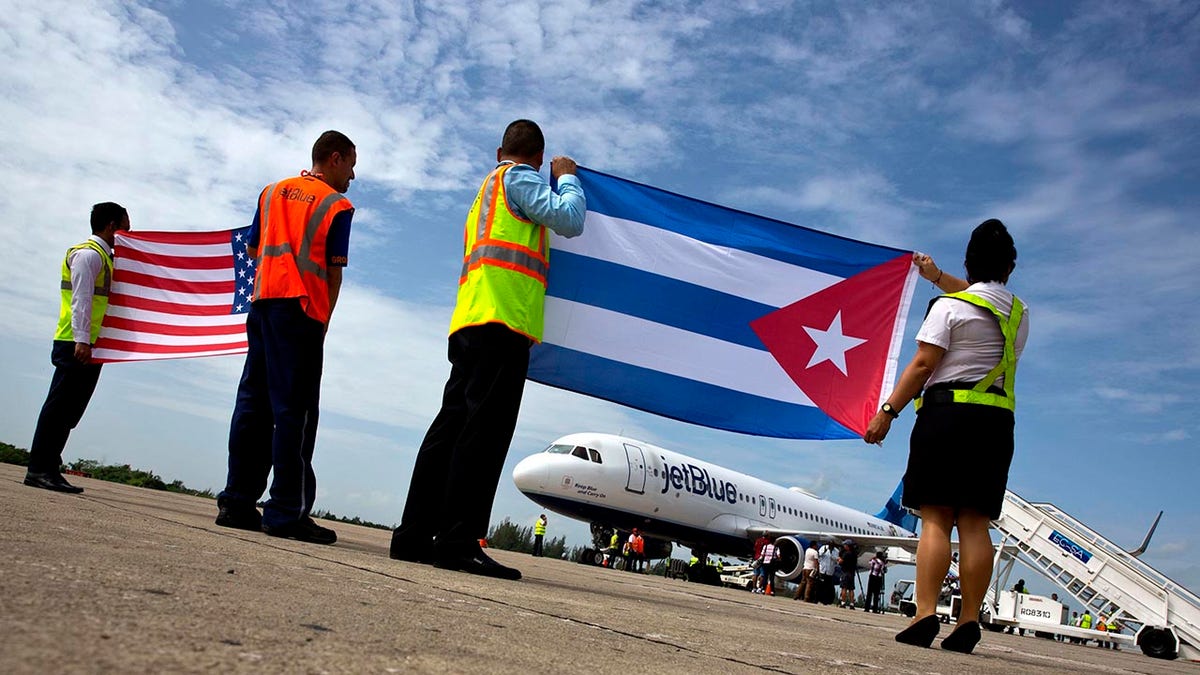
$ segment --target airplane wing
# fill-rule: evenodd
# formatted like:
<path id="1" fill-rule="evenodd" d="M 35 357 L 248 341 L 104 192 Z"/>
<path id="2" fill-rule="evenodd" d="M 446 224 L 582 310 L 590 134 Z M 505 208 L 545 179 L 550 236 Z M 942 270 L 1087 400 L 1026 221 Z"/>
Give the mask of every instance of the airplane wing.
<path id="1" fill-rule="evenodd" d="M 851 539 L 861 546 L 870 547 L 898 547 L 915 553 L 919 539 L 915 537 L 865 534 L 834 531 L 813 531 L 791 530 L 758 526 L 747 527 L 747 534 L 754 536 L 765 534 L 772 537 L 787 536 L 794 536 L 812 541 L 824 542 L 832 540 L 840 542 L 846 539 Z"/>

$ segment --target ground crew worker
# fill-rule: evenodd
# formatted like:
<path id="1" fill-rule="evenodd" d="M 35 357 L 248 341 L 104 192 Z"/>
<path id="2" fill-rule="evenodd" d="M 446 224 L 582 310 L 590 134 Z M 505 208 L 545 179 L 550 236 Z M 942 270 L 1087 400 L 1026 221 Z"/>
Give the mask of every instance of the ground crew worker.
<path id="1" fill-rule="evenodd" d="M 609 545 L 604 554 L 603 562 L 602 566 L 607 567 L 611 565 L 615 567 L 615 560 L 610 560 L 618 555 L 618 547 L 620 540 L 618 530 L 614 529 L 610 538 Z"/>
<path id="2" fill-rule="evenodd" d="M 534 527 L 534 539 L 532 555 L 539 557 L 543 555 L 543 541 L 547 525 L 547 518 L 543 512 L 536 521 Z"/>
<path id="3" fill-rule="evenodd" d="M 508 126 L 496 154 L 498 164 L 484 180 L 466 219 L 462 265 L 456 305 L 451 321 L 448 356 L 452 366 L 439 413 L 431 425 L 417 454 L 401 523 L 393 533 L 390 555 L 394 559 L 420 561 L 419 554 L 434 542 L 434 566 L 481 575 L 516 580 L 521 572 L 496 563 L 473 543 L 486 530 L 499 480 L 515 427 L 528 368 L 530 347 L 542 339 L 544 299 L 549 262 L 549 229 L 566 238 L 582 234 L 587 203 L 575 173 L 577 164 L 567 156 L 551 159 L 550 176 L 557 181 L 557 193 L 538 172 L 544 162 L 544 136 L 532 120 L 516 120 Z"/>
<path id="4" fill-rule="evenodd" d="M 87 240 L 68 249 L 61 267 L 61 290 L 60 313 L 52 347 L 51 362 L 55 367 L 48 393 L 38 419 L 30 449 L 30 456 L 24 485 L 67 493 L 81 493 L 84 489 L 70 484 L 61 474 L 62 454 L 70 433 L 79 423 L 94 392 L 101 370 L 101 364 L 92 362 L 92 347 L 98 336 L 107 307 L 113 269 L 113 248 L 116 232 L 131 229 L 126 209 L 112 201 L 93 205 L 90 218 L 91 235 Z"/>
<path id="5" fill-rule="evenodd" d="M 227 485 L 218 497 L 217 525 L 252 530 L 261 529 L 269 535 L 329 545 L 336 541 L 336 532 L 316 524 L 310 516 L 317 489 L 312 463 L 317 423 L 325 334 L 338 298 L 347 257 L 353 206 L 344 195 L 355 176 L 356 147 L 343 133 L 326 130 L 312 146 L 312 169 L 267 186 L 259 195 L 257 211 L 248 234 L 247 253 L 255 259 L 254 291 L 247 319 L 248 350 L 231 421 Z M 266 486 L 268 472 L 273 472 L 270 494 L 261 517 L 255 507 Z"/>
<path id="6" fill-rule="evenodd" d="M 628 568 L 632 571 L 640 571 L 643 566 L 645 561 L 644 554 L 644 539 L 640 534 L 638 529 L 634 527 L 628 540 L 629 558 L 629 563 Z"/>

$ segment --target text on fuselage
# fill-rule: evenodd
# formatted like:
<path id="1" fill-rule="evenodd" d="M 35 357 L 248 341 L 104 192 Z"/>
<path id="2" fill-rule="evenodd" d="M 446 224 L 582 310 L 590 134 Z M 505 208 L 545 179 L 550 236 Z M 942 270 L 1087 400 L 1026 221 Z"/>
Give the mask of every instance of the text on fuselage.
<path id="1" fill-rule="evenodd" d="M 697 495 L 704 496 L 720 501 L 726 501 L 731 504 L 736 504 L 738 500 L 738 492 L 736 487 L 731 481 L 723 481 L 711 477 L 707 470 L 692 464 L 673 466 L 660 456 L 664 466 L 663 474 L 664 482 L 660 492 L 664 494 L 673 487 L 679 490 L 683 490 Z"/>

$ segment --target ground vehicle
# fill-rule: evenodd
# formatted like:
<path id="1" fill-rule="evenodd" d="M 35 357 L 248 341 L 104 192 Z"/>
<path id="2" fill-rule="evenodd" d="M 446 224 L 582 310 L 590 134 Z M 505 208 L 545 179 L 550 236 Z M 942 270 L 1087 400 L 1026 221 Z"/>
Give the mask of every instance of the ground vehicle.
<path id="1" fill-rule="evenodd" d="M 916 583 L 912 580 L 899 580 L 894 584 L 888 605 L 889 609 L 911 617 L 916 616 L 916 606 L 915 597 Z M 949 592 L 944 588 L 939 598 L 935 611 L 943 623 L 948 623 L 952 620 L 956 620 L 961 608 L 961 596 L 955 592 Z"/>

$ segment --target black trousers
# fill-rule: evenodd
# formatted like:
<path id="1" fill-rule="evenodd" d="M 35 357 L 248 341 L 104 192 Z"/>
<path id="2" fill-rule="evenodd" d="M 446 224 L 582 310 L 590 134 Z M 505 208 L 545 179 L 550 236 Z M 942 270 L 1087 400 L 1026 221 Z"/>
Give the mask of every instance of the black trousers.
<path id="1" fill-rule="evenodd" d="M 427 552 L 432 544 L 435 556 L 455 555 L 472 549 L 486 535 L 496 490 L 515 428 L 528 369 L 531 340 L 497 322 L 460 329 L 449 337 L 448 357 L 452 367 L 444 391 L 441 409 L 432 423 L 417 454 L 401 522 L 393 534 L 393 548 Z"/>
<path id="2" fill-rule="evenodd" d="M 263 299 L 253 303 L 247 317 L 248 350 L 231 420 L 227 482 L 219 497 L 251 509 L 265 491 L 269 472 L 273 472 L 269 499 L 263 510 L 263 523 L 269 526 L 282 526 L 309 516 L 316 496 L 316 478 L 312 465 L 318 421 L 325 324 L 308 316 L 297 299 Z"/>
<path id="3" fill-rule="evenodd" d="M 93 394 L 101 372 L 101 365 L 96 363 L 82 364 L 74 358 L 75 342 L 55 340 L 52 347 L 51 362 L 55 367 L 47 397 L 40 412 L 30 450 L 29 472 L 36 473 L 58 472 L 62 463 L 62 454 L 70 433 L 79 423 Z"/>
<path id="4" fill-rule="evenodd" d="M 866 605 L 865 609 L 868 611 L 884 611 L 885 607 L 883 603 L 883 595 L 884 577 L 871 575 L 868 578 Z"/>

